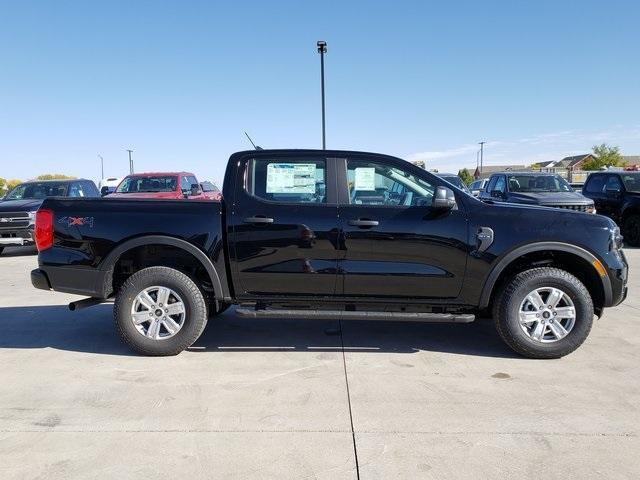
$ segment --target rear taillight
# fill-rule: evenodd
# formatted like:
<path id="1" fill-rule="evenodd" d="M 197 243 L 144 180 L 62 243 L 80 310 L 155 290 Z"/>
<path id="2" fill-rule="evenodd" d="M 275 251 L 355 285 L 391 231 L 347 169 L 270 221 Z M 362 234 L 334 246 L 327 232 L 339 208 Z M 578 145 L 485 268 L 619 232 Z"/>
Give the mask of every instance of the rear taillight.
<path id="1" fill-rule="evenodd" d="M 53 243 L 53 211 L 46 209 L 41 209 L 36 212 L 35 231 L 34 233 L 35 241 L 38 251 L 42 251 L 51 247 Z"/>

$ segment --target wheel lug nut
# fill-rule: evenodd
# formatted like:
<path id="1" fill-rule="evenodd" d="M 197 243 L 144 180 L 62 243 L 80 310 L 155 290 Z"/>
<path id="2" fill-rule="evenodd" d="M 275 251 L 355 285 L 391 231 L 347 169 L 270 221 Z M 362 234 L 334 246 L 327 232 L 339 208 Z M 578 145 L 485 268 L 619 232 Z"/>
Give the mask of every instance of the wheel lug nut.
<path id="1" fill-rule="evenodd" d="M 539 318 L 541 316 L 538 314 L 536 314 L 536 318 Z"/>
<path id="2" fill-rule="evenodd" d="M 151 312 L 149 312 L 149 316 L 153 316 L 153 313 Z"/>
<path id="3" fill-rule="evenodd" d="M 165 313 L 168 313 L 168 309 L 165 309 Z"/>

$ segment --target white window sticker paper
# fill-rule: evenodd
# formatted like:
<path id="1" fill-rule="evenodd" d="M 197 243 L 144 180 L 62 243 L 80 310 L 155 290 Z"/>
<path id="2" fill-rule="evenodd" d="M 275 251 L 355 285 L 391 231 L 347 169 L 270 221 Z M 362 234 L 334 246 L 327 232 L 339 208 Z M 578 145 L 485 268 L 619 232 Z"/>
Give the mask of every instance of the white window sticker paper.
<path id="1" fill-rule="evenodd" d="M 356 167 L 355 170 L 355 182 L 354 189 L 360 191 L 371 191 L 375 190 L 375 167 Z"/>
<path id="2" fill-rule="evenodd" d="M 271 163 L 267 165 L 267 176 L 266 193 L 290 193 L 294 194 L 307 193 L 316 193 L 316 164 L 284 163 Z"/>

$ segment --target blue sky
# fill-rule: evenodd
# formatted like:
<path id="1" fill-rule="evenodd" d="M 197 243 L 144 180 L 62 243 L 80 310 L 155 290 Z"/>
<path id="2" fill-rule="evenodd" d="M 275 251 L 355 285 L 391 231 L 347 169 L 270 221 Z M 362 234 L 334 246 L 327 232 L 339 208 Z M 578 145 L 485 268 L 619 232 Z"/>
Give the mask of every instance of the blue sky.
<path id="1" fill-rule="evenodd" d="M 607 142 L 620 146 L 625 154 L 640 154 L 640 1 L 509 2 L 274 2 L 53 1 L 45 2 L 0 0 L 0 177 L 25 179 L 48 171 L 99 179 L 99 153 L 105 158 L 105 175 L 126 175 L 128 168 L 126 149 L 132 147 L 137 171 L 189 169 L 203 179 L 221 180 L 228 155 L 249 146 L 242 132 L 246 130 L 265 148 L 316 148 L 320 146 L 319 58 L 314 45 L 319 38 L 329 42 L 326 63 L 328 147 L 384 152 L 409 159 L 426 158 L 428 167 L 451 171 L 475 165 L 477 141 L 486 140 L 486 164 L 527 163 L 588 151 L 594 143 Z"/>

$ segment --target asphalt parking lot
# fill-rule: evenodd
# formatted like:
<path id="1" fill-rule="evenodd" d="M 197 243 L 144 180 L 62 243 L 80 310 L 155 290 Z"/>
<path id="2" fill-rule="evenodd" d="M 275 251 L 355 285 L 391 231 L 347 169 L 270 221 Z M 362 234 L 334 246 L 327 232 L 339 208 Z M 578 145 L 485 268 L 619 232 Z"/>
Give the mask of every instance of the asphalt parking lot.
<path id="1" fill-rule="evenodd" d="M 605 317 L 596 323 L 589 339 L 577 352 L 561 360 L 526 360 L 511 353 L 497 337 L 490 322 L 480 321 L 467 325 L 441 325 L 345 322 L 340 335 L 336 322 L 240 320 L 230 311 L 212 321 L 196 346 L 174 358 L 147 358 L 134 355 L 115 336 L 109 304 L 71 313 L 65 305 L 78 297 L 32 289 L 27 273 L 38 263 L 31 251 L 7 249 L 0 261 L 0 478 L 310 478 L 333 479 L 443 478 L 640 478 L 640 281 L 634 272 L 640 270 L 640 250 L 625 250 L 631 264 L 630 294 L 625 304 L 606 311 Z"/>

